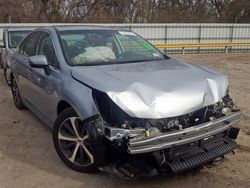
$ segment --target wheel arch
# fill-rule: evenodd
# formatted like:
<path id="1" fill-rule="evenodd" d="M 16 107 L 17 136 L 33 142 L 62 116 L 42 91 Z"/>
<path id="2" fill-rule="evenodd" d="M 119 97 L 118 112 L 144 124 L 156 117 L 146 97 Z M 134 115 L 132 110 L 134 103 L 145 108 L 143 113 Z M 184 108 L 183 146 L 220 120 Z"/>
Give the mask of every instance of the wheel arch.
<path id="1" fill-rule="evenodd" d="M 72 108 L 73 110 L 73 106 L 68 102 L 64 100 L 60 100 L 57 105 L 57 115 L 58 115 L 64 110 L 67 108 Z"/>
<path id="2" fill-rule="evenodd" d="M 71 81 L 65 84 L 68 87 L 63 86 L 60 90 L 59 92 L 57 105 L 55 110 L 57 111 L 57 116 L 59 111 L 60 112 L 64 109 L 68 107 L 72 107 L 73 109 L 78 115 L 82 120 L 86 119 L 95 115 L 98 114 L 98 110 L 96 108 L 95 103 L 93 99 L 92 93 L 92 89 L 81 84 L 81 83 L 74 80 L 69 80 Z"/>

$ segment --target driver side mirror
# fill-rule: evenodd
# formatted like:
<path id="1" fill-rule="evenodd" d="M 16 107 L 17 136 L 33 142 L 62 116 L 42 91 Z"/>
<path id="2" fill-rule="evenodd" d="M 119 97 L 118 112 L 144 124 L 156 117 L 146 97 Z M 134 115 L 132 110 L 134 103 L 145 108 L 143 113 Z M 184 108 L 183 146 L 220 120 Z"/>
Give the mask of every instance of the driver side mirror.
<path id="1" fill-rule="evenodd" d="M 36 55 L 38 56 L 33 56 L 29 57 L 30 65 L 33 68 L 43 68 L 46 74 L 49 75 L 51 71 L 51 70 L 48 63 L 46 56 L 42 55 Z"/>

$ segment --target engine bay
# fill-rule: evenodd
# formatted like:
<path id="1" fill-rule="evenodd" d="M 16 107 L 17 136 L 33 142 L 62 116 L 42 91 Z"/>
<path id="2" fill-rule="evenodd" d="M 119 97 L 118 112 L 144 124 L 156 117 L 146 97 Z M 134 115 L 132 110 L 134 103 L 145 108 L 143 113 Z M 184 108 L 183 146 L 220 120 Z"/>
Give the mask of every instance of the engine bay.
<path id="1" fill-rule="evenodd" d="M 145 131 L 149 130 L 156 134 L 157 132 L 164 133 L 182 130 L 188 128 L 211 121 L 222 117 L 231 112 L 235 112 L 239 111 L 228 94 L 224 97 L 218 102 L 212 105 L 206 106 L 200 109 L 190 113 L 175 117 L 164 118 L 160 119 L 153 119 L 137 118 L 131 117 L 127 114 L 118 106 L 110 100 L 108 96 L 101 92 L 99 92 L 94 95 L 94 98 L 97 102 L 100 113 L 105 124 L 109 127 L 120 129 L 145 129 Z"/>

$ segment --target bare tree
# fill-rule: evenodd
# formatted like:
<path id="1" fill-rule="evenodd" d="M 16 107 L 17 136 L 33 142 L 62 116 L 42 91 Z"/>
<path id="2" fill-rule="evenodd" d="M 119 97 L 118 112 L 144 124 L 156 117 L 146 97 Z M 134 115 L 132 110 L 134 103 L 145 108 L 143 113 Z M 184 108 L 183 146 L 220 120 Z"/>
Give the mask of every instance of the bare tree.
<path id="1" fill-rule="evenodd" d="M 250 0 L 11 0 L 0 0 L 0 22 L 94 22 L 101 23 L 99 22 L 134 23 L 145 23 L 168 22 L 235 22 L 243 23 L 250 22 Z"/>

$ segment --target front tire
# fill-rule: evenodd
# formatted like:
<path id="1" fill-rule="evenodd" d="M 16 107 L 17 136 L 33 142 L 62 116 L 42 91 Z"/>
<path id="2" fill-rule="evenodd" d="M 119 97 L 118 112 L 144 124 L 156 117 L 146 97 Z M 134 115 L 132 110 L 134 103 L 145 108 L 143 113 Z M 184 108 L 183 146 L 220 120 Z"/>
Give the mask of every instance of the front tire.
<path id="1" fill-rule="evenodd" d="M 69 167 L 74 170 L 87 173 L 91 172 L 95 172 L 97 169 L 95 162 L 94 156 L 92 150 L 92 145 L 89 138 L 88 128 L 87 125 L 82 122 L 79 117 L 76 113 L 72 108 L 68 108 L 59 114 L 59 115 L 55 123 L 53 130 L 53 140 L 56 151 L 59 156 L 64 163 Z"/>

